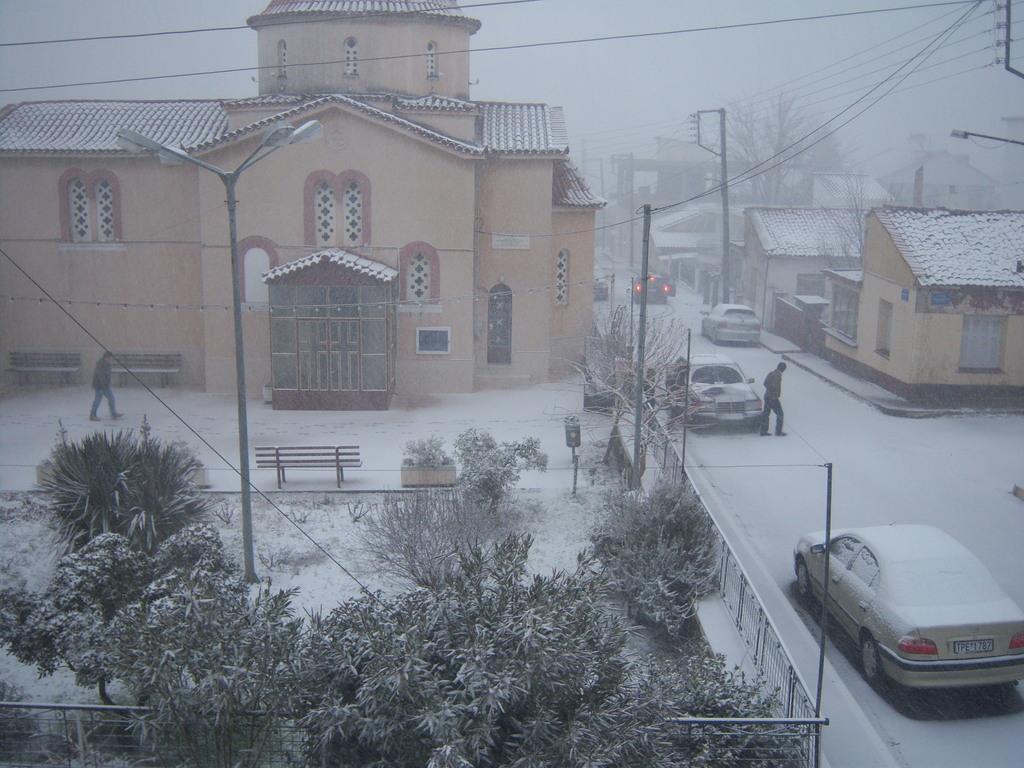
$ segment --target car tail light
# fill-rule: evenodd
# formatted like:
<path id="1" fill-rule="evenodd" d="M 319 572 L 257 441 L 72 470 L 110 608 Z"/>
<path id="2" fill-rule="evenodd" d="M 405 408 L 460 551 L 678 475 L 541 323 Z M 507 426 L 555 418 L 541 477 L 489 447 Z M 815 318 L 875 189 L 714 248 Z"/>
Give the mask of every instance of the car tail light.
<path id="1" fill-rule="evenodd" d="M 911 636 L 904 636 L 899 641 L 898 648 L 902 653 L 921 655 L 938 655 L 938 650 L 936 645 L 932 640 L 925 638 L 919 638 Z"/>
<path id="2" fill-rule="evenodd" d="M 1009 645 L 1009 649 L 1013 650 L 1018 649 L 1024 648 L 1024 631 L 1016 633 L 1011 639 Z"/>
<path id="3" fill-rule="evenodd" d="M 668 293 L 670 289 L 671 288 L 667 285 L 663 285 L 662 288 L 663 292 Z"/>

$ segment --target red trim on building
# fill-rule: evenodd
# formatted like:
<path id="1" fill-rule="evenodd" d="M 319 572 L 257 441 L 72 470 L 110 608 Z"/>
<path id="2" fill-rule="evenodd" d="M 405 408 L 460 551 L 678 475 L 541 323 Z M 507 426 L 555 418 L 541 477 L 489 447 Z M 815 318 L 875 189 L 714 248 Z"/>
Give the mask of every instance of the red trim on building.
<path id="1" fill-rule="evenodd" d="M 334 182 L 334 186 L 339 217 L 339 233 L 344 231 L 344 192 L 351 182 L 356 181 L 359 185 L 362 197 L 362 221 L 361 242 L 355 243 L 345 242 L 341 243 L 342 247 L 350 248 L 368 245 L 372 242 L 371 187 L 369 178 L 364 174 L 350 168 L 338 174 Z"/>
<path id="2" fill-rule="evenodd" d="M 315 191 L 323 181 L 334 185 L 335 175 L 332 171 L 320 170 L 311 173 L 307 176 L 304 187 L 304 237 L 306 245 L 310 247 L 318 247 L 316 232 Z M 335 205 L 338 206 L 337 191 Z"/>
<path id="3" fill-rule="evenodd" d="M 96 197 L 96 187 L 101 180 L 110 182 L 113 198 L 113 222 L 114 236 L 112 242 L 122 241 L 121 191 L 118 177 L 112 172 L 105 169 L 99 169 L 89 172 L 77 167 L 66 170 L 59 179 L 58 184 L 59 210 L 61 239 L 66 242 L 107 242 L 99 240 L 98 207 Z M 70 221 L 70 204 L 68 192 L 69 184 L 76 179 L 81 181 L 85 187 L 86 195 L 90 203 L 90 221 L 91 239 L 87 241 L 77 241 L 73 238 Z"/>

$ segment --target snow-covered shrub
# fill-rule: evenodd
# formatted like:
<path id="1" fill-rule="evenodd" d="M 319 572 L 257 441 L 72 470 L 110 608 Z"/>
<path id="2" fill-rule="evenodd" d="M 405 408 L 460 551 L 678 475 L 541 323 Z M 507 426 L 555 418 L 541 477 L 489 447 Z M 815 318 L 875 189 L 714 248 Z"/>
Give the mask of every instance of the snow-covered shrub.
<path id="1" fill-rule="evenodd" d="M 209 506 L 190 477 L 200 464 L 194 453 L 182 443 L 162 444 L 151 436 L 146 425 L 141 440 L 125 429 L 116 433 L 94 432 L 77 442 L 60 441 L 51 453 L 52 471 L 43 486 L 49 494 L 67 552 L 79 549 L 94 537 L 104 533 L 119 533 L 139 549 L 150 553 L 170 534 L 204 517 Z"/>
<path id="2" fill-rule="evenodd" d="M 0 640 L 22 662 L 36 665 L 41 675 L 51 674 L 62 664 L 73 670 L 78 685 L 97 686 L 101 701 L 112 704 L 105 689 L 109 680 L 110 626 L 118 611 L 140 596 L 152 573 L 149 559 L 131 548 L 127 540 L 118 534 L 100 534 L 77 551 L 65 555 L 58 563 L 51 583 L 42 594 L 11 590 L 0 591 Z"/>
<path id="3" fill-rule="evenodd" d="M 180 753 L 190 765 L 224 767 L 255 766 L 276 748 L 277 729 L 293 710 L 297 691 L 295 660 L 304 624 L 292 614 L 292 592 L 262 592 L 250 599 L 244 583 L 236 576 L 212 577 L 200 570 L 179 569 L 160 581 L 160 587 L 123 611 L 112 628 L 116 644 L 111 661 L 114 672 L 139 702 L 151 708 L 145 722 L 165 750 Z"/>
<path id="4" fill-rule="evenodd" d="M 419 586 L 438 587 L 450 578 L 460 567 L 460 556 L 504 537 L 515 526 L 516 514 L 514 509 L 505 506 L 499 515 L 458 489 L 418 489 L 410 493 L 391 493 L 383 495 L 382 502 L 360 521 L 360 530 L 363 546 L 377 561 L 384 573 Z"/>
<path id="5" fill-rule="evenodd" d="M 697 601 L 713 588 L 715 576 L 715 554 L 712 524 L 695 495 L 679 487 L 661 487 L 650 496 L 620 491 L 609 495 L 604 502 L 601 520 L 590 535 L 594 552 L 602 564 L 610 585 L 624 595 L 632 611 L 640 618 L 660 624 L 675 636 L 681 634 L 687 620 L 695 614 Z"/>
<path id="6" fill-rule="evenodd" d="M 498 444 L 489 432 L 470 429 L 461 433 L 456 439 L 454 445 L 460 466 L 458 485 L 470 496 L 495 511 L 518 480 L 522 471 L 529 469 L 546 470 L 548 457 L 540 448 L 539 439 L 533 438 Z"/>
<path id="7" fill-rule="evenodd" d="M 409 441 L 405 446 L 402 464 L 408 467 L 428 467 L 433 468 L 449 466 L 454 463 L 452 457 L 445 451 L 442 438 L 435 436 L 426 439 Z"/>

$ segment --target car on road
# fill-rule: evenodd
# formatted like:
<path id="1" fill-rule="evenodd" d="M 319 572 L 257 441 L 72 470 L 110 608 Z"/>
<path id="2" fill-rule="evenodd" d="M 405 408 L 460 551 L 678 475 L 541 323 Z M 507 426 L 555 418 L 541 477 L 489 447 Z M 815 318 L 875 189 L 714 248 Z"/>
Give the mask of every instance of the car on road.
<path id="1" fill-rule="evenodd" d="M 707 314 L 702 318 L 701 329 L 702 334 L 716 344 L 723 342 L 739 342 L 751 344 L 758 344 L 760 340 L 761 323 L 752 309 L 744 305 L 734 304 L 718 304 Z"/>
<path id="2" fill-rule="evenodd" d="M 763 405 L 760 398 L 751 387 L 755 379 L 746 377 L 740 366 L 728 356 L 713 354 L 691 355 L 688 377 L 692 393 L 699 403 L 691 403 L 690 421 L 695 423 L 712 424 L 741 423 L 751 426 L 760 425 Z"/>
<path id="3" fill-rule="evenodd" d="M 1007 684 L 1024 678 L 1024 612 L 997 583 L 980 560 L 952 536 L 932 525 L 893 525 L 836 530 L 829 545 L 828 612 L 857 645 L 863 675 L 869 683 L 878 684 L 887 679 L 911 688 L 942 688 Z M 825 580 L 825 532 L 815 532 L 801 537 L 793 553 L 797 592 L 803 600 L 821 602 Z"/>
<path id="4" fill-rule="evenodd" d="M 647 294 L 649 303 L 667 303 L 667 298 L 676 296 L 676 289 L 674 284 L 665 277 L 654 274 L 648 274 L 648 287 Z M 642 288 L 642 281 L 638 278 L 634 280 L 633 286 L 634 296 L 638 299 Z"/>
<path id="5" fill-rule="evenodd" d="M 608 282 L 606 278 L 596 278 L 593 287 L 593 299 L 596 301 L 608 301 L 610 292 Z"/>

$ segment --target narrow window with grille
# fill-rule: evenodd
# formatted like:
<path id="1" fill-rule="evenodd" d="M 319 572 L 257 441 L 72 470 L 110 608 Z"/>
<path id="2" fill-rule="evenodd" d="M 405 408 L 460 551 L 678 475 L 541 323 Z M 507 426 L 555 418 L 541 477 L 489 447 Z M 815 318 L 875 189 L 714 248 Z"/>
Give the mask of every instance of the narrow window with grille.
<path id="1" fill-rule="evenodd" d="M 85 182 L 81 179 L 75 178 L 68 183 L 67 191 L 69 203 L 69 223 L 71 240 L 77 242 L 88 241 L 92 239 L 92 233 L 90 201 Z"/>
<path id="2" fill-rule="evenodd" d="M 352 181 L 344 188 L 344 245 L 349 246 L 361 245 L 363 232 L 363 198 L 362 189 L 358 181 Z"/>
<path id="3" fill-rule="evenodd" d="M 359 73 L 358 70 L 358 42 L 353 36 L 345 40 L 344 47 L 344 75 L 347 77 L 357 77 Z"/>
<path id="4" fill-rule="evenodd" d="M 426 74 L 428 79 L 438 79 L 437 56 L 437 45 L 433 42 L 429 42 L 427 46 L 426 65 Z"/>
<path id="5" fill-rule="evenodd" d="M 556 264 L 555 283 L 555 303 L 558 305 L 567 305 L 569 301 L 569 254 L 568 250 L 564 249 L 558 253 Z"/>
<path id="6" fill-rule="evenodd" d="M 106 179 L 102 179 L 95 185 L 95 197 L 98 241 L 109 242 L 116 240 L 115 221 L 115 206 L 113 185 Z"/>
<path id="7" fill-rule="evenodd" d="M 333 245 L 335 240 L 336 223 L 335 196 L 331 184 L 325 181 L 317 185 L 314 198 L 315 202 L 314 206 L 316 231 L 316 241 L 319 246 Z"/>
<path id="8" fill-rule="evenodd" d="M 417 252 L 409 262 L 406 284 L 406 299 L 412 301 L 424 301 L 430 299 L 431 279 L 431 270 L 429 260 L 425 254 Z"/>

